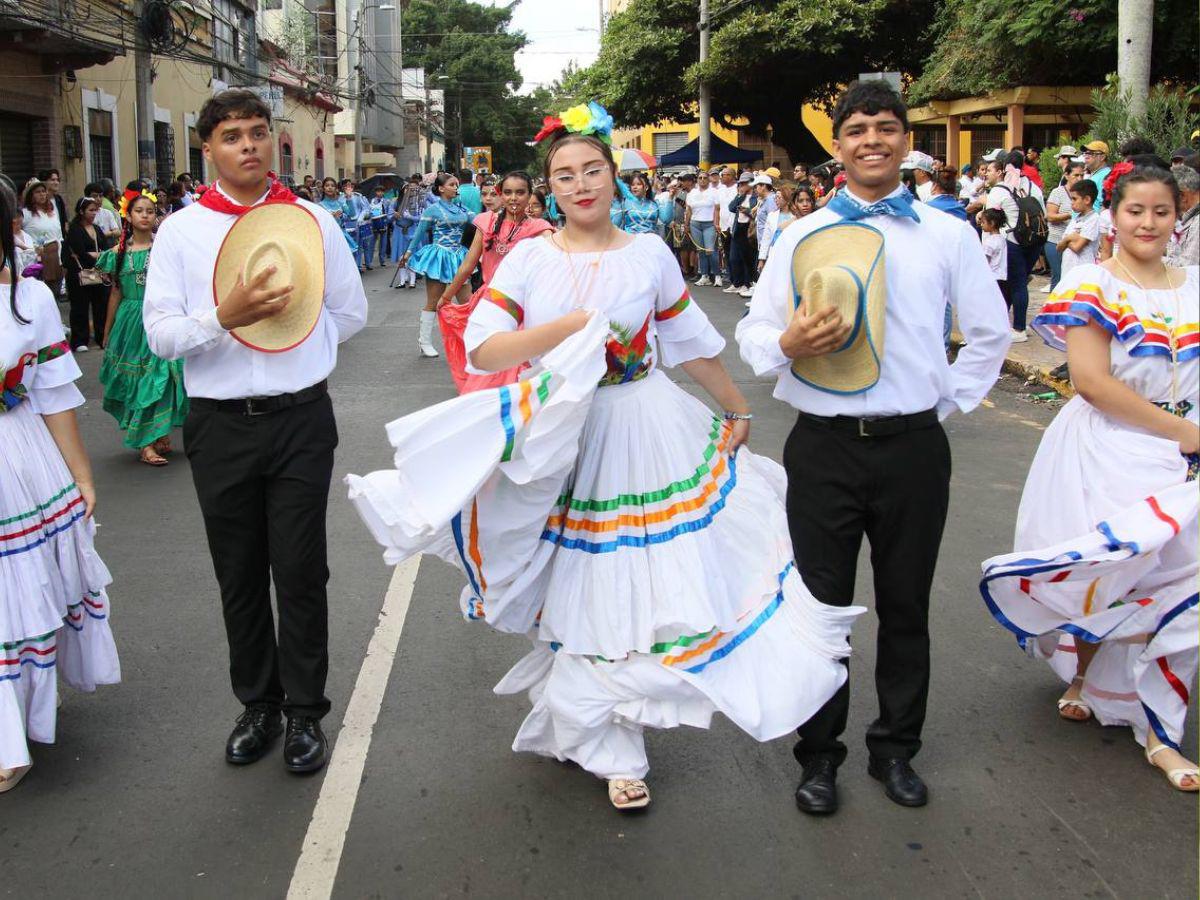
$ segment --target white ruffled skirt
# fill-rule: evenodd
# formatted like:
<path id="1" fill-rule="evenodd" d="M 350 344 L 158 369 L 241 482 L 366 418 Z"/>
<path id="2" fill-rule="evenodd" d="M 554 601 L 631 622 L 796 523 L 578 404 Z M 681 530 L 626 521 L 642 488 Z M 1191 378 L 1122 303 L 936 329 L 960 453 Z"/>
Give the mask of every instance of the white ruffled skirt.
<path id="1" fill-rule="evenodd" d="M 56 727 L 56 673 L 70 686 L 90 693 L 99 684 L 117 683 L 121 679 L 118 658 L 108 620 L 109 608 L 105 588 L 112 578 L 93 546 L 95 523 L 84 518 L 84 502 L 42 419 L 25 402 L 0 415 L 0 768 L 12 768 L 30 763 L 27 740 L 52 744 Z"/>
<path id="2" fill-rule="evenodd" d="M 849 630 L 860 609 L 821 605 L 805 588 L 793 564 L 784 508 L 785 476 L 779 465 L 743 450 L 728 452 L 729 428 L 701 403 L 658 372 L 630 384 L 600 388 L 607 324 L 596 318 L 513 385 L 466 395 L 388 424 L 389 439 L 396 448 L 396 469 L 347 478 L 352 500 L 392 564 L 420 551 L 435 553 L 464 569 L 468 582 L 461 599 L 464 616 L 533 638 L 535 646 L 496 686 L 497 693 L 528 692 L 534 706 L 515 739 L 514 748 L 572 761 L 601 777 L 641 777 L 648 769 L 641 730 L 648 727 L 706 726 L 718 711 L 760 741 L 792 731 L 817 711 L 844 682 Z"/>
<path id="3" fill-rule="evenodd" d="M 1076 676 L 1080 641 L 1099 647 L 1087 670 L 1081 694 L 1102 725 L 1131 727 L 1142 745 L 1151 729 L 1162 742 L 1177 748 L 1182 735 L 1200 653 L 1197 576 L 1200 565 L 1200 487 L 1186 480 L 1189 468 L 1176 443 L 1122 426 L 1077 397 L 1066 405 L 1046 433 L 1030 469 L 1018 516 L 1014 552 L 984 561 L 981 590 L 988 609 L 1031 657 L 1045 659 L 1065 682 Z"/>

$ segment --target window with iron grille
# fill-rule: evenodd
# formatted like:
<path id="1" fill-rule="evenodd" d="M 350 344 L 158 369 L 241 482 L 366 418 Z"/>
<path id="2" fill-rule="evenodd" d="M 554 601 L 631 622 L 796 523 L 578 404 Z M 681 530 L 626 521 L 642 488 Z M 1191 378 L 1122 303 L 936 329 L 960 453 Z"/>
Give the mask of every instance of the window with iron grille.
<path id="1" fill-rule="evenodd" d="M 983 155 L 997 148 L 1002 148 L 1006 147 L 1007 132 L 1004 127 L 973 127 L 969 129 L 971 144 L 971 159 L 963 162 L 970 162 L 976 165 Z"/>
<path id="2" fill-rule="evenodd" d="M 187 132 L 188 138 L 188 170 L 193 177 L 194 181 L 203 183 L 205 180 L 204 161 L 201 143 L 198 133 L 195 128 L 188 128 Z"/>
<path id="3" fill-rule="evenodd" d="M 291 179 L 294 173 L 293 162 L 293 155 L 292 146 L 290 141 L 281 139 L 280 144 L 280 158 L 279 175 L 285 179 Z"/>
<path id="4" fill-rule="evenodd" d="M 155 165 L 156 183 L 159 188 L 164 188 L 174 180 L 174 169 L 175 153 L 173 128 L 169 123 L 155 122 L 154 128 L 155 144 Z"/>
<path id="5" fill-rule="evenodd" d="M 913 127 L 913 143 L 914 149 L 944 160 L 947 159 L 947 149 L 946 130 L 944 126 L 934 126 L 918 125 Z"/>
<path id="6" fill-rule="evenodd" d="M 89 135 L 88 139 L 90 166 L 89 178 L 92 182 L 107 178 L 118 181 L 115 173 L 112 130 L 112 112 L 89 108 L 88 113 Z"/>

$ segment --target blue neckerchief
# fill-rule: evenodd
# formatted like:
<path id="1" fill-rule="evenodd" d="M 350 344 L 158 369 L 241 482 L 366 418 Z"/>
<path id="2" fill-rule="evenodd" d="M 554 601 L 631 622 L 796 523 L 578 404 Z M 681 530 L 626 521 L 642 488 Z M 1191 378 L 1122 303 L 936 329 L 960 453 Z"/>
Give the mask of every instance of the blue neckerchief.
<path id="1" fill-rule="evenodd" d="M 910 193 L 906 190 L 869 205 L 865 206 L 848 195 L 844 189 L 837 192 L 826 206 L 845 220 L 855 221 L 879 215 L 910 218 L 915 222 L 920 222 L 919 216 L 913 206 L 913 199 Z"/>

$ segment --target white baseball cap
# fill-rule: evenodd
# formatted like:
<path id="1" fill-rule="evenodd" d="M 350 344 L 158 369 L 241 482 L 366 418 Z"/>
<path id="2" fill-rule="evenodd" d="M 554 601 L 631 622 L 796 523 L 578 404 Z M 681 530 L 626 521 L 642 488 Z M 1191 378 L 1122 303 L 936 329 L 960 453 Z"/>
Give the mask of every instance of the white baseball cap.
<path id="1" fill-rule="evenodd" d="M 903 170 L 920 170 L 932 175 L 934 171 L 934 162 L 931 156 L 921 151 L 911 151 L 905 158 L 900 167 Z"/>
<path id="2" fill-rule="evenodd" d="M 1072 145 L 1063 145 L 1055 156 L 1060 157 L 1065 156 L 1074 157 L 1079 155 L 1077 148 Z"/>
<path id="3" fill-rule="evenodd" d="M 773 185 L 773 180 L 771 176 L 766 174 L 760 174 L 752 180 L 752 185 L 757 185 L 761 184 L 771 186 Z"/>
<path id="4" fill-rule="evenodd" d="M 997 148 L 982 156 L 982 162 L 995 162 L 1000 161 L 1007 156 L 1007 152 L 1002 148 Z"/>

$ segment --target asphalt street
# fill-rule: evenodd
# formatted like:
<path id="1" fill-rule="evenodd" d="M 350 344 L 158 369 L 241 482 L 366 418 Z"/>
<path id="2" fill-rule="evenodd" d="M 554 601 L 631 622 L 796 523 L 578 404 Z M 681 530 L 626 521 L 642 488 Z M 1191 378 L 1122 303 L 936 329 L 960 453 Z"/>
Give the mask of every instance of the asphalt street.
<path id="1" fill-rule="evenodd" d="M 525 709 L 525 698 L 495 697 L 490 689 L 525 650 L 525 641 L 462 621 L 456 609 L 461 577 L 435 558 L 421 561 L 357 794 L 343 843 L 324 865 L 335 868 L 334 897 L 627 897 L 683 893 L 703 897 L 1196 897 L 1197 805 L 1146 764 L 1128 731 L 1060 721 L 1053 703 L 1063 688 L 1046 665 L 1026 658 L 986 612 L 977 589 L 980 560 L 1008 550 L 1024 476 L 1053 406 L 1032 402 L 1023 386 L 1005 379 L 976 413 L 947 422 L 954 455 L 951 511 L 932 597 L 933 675 L 924 748 L 914 763 L 931 787 L 931 804 L 917 811 L 894 806 L 866 774 L 865 728 L 873 715 L 874 616 L 864 616 L 855 631 L 848 761 L 841 771 L 842 812 L 817 821 L 798 813 L 792 797 L 799 773 L 788 738 L 759 745 L 720 719 L 709 732 L 683 729 L 649 735 L 653 805 L 642 815 L 611 810 L 602 783 L 576 768 L 509 750 Z M 306 895 L 293 878 L 324 776 L 289 776 L 278 753 L 249 768 L 224 763 L 223 744 L 239 708 L 230 692 L 219 600 L 186 460 L 179 451 L 162 471 L 138 463 L 99 404 L 96 351 L 80 358 L 87 404 L 80 415 L 100 491 L 98 549 L 115 576 L 109 592 L 125 682 L 87 696 L 64 690 L 57 745 L 34 747 L 34 770 L 16 790 L 0 798 L 0 895 L 16 897 L 277 897 Z M 365 331 L 344 346 L 332 387 L 341 433 L 336 473 L 363 473 L 390 465 L 385 422 L 454 394 L 444 362 L 417 358 L 417 310 L 424 291 L 390 290 L 386 270 L 369 273 L 370 321 Z M 332 711 L 324 723 L 334 745 L 392 576 L 336 481 L 329 506 Z M 792 416 L 737 358 L 732 342 L 725 359 L 756 410 L 752 447 L 778 460 Z M 695 295 L 727 338 L 743 311 L 741 299 L 701 287 Z M 858 601 L 873 602 L 865 547 Z M 1197 745 L 1194 713 L 1186 746 Z"/>

